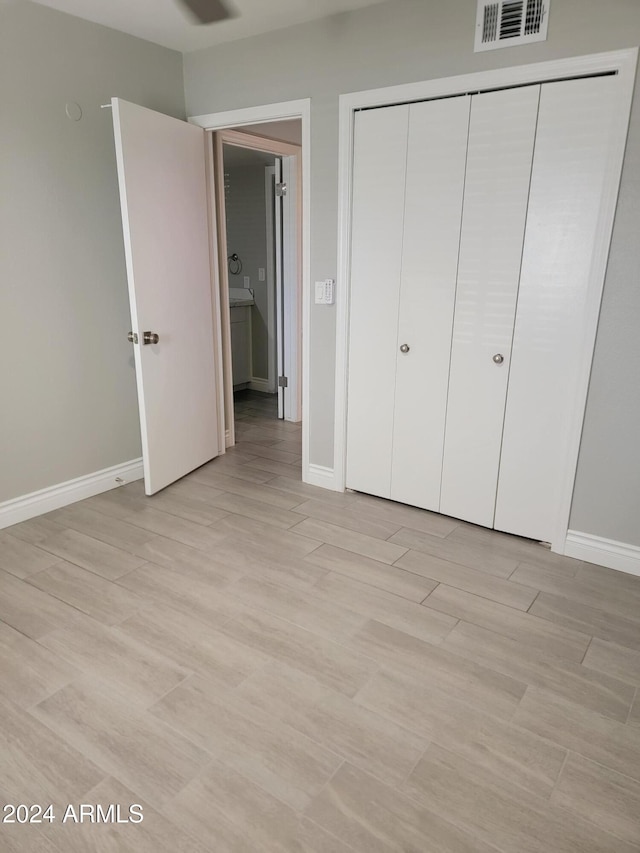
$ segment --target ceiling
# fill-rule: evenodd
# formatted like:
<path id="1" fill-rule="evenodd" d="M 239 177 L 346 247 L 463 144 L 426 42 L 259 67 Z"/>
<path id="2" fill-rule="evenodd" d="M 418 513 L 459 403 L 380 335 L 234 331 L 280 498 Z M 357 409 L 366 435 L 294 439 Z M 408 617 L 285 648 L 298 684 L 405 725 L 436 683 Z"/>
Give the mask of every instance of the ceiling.
<path id="1" fill-rule="evenodd" d="M 41 4 L 136 36 L 182 52 L 186 52 L 255 35 L 309 21 L 320 19 L 335 14 L 377 4 L 383 0 L 228 0 L 237 10 L 238 16 L 230 20 L 204 26 L 195 24 L 178 0 L 34 0 Z"/>

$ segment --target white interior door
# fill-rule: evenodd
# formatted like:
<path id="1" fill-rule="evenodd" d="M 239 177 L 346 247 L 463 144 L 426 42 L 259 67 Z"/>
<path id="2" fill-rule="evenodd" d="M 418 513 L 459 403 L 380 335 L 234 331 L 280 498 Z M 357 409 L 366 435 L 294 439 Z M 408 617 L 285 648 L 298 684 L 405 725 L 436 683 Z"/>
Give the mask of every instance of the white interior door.
<path id="1" fill-rule="evenodd" d="M 532 86 L 477 95 L 472 100 L 459 263 L 449 382 L 440 508 L 442 513 L 489 527 L 493 526 L 504 414 L 530 182 L 540 87 Z"/>
<path id="2" fill-rule="evenodd" d="M 274 221 L 275 251 L 276 322 L 277 382 L 278 419 L 285 419 L 285 400 L 286 390 L 281 377 L 286 377 L 285 368 L 285 337 L 284 333 L 285 301 L 283 276 L 284 275 L 283 236 L 283 198 L 278 188 L 283 182 L 282 158 L 276 158 L 275 163 Z"/>
<path id="3" fill-rule="evenodd" d="M 508 391 L 495 518 L 495 528 L 549 542 L 555 539 L 559 503 L 579 383 L 582 343 L 590 305 L 601 283 L 592 280 L 593 255 L 610 161 L 612 129 L 617 111 L 617 79 L 614 75 L 545 84 L 542 88 L 530 198 Z"/>
<path id="4" fill-rule="evenodd" d="M 461 217 L 462 211 L 470 104 L 470 97 L 458 97 L 415 104 L 410 107 L 402 256 L 398 263 L 401 269 L 400 302 L 395 356 L 396 375 L 391 488 L 391 499 L 435 511 L 439 510 L 444 435 Z"/>
<path id="5" fill-rule="evenodd" d="M 133 333 L 138 336 L 134 351 L 139 404 L 146 494 L 153 494 L 218 454 L 218 431 L 211 274 L 204 133 L 200 128 L 116 98 L 112 101 L 125 250 Z M 158 343 L 144 344 L 146 332 L 158 335 Z"/>
<path id="6" fill-rule="evenodd" d="M 349 366 L 346 485 L 350 488 L 383 497 L 390 497 L 399 305 L 409 106 L 400 106 L 359 112 L 355 119 L 349 354 Z"/>

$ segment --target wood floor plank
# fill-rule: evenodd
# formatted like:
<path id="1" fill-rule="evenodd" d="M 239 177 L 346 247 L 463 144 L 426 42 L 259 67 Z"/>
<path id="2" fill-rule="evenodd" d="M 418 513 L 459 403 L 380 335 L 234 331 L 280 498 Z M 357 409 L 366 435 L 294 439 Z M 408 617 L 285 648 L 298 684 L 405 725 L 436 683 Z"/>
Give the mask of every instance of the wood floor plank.
<path id="1" fill-rule="evenodd" d="M 463 543 L 473 546 L 478 545 L 492 550 L 500 554 L 541 567 L 548 571 L 554 571 L 559 575 L 565 577 L 572 577 L 576 575 L 582 563 L 572 558 L 555 554 L 542 545 L 532 540 L 500 532 L 468 523 L 462 521 L 448 537 L 453 542 Z"/>
<path id="2" fill-rule="evenodd" d="M 118 584 L 130 590 L 152 603 L 164 605 L 192 618 L 201 620 L 213 625 L 223 624 L 238 612 L 239 605 L 235 599 L 229 599 L 221 593 L 218 585 L 212 580 L 199 580 L 191 575 L 186 583 L 184 571 L 171 569 L 150 563 L 147 563 L 139 569 L 133 571 L 119 579 Z M 212 570 L 211 577 L 215 574 Z"/>
<path id="3" fill-rule="evenodd" d="M 89 792 L 82 802 L 94 807 L 101 806 L 103 814 L 109 815 L 111 805 L 120 806 L 120 811 L 114 810 L 116 815 L 120 815 L 122 822 L 118 823 L 116 817 L 105 823 L 91 822 L 89 816 L 82 822 L 74 822 L 73 818 L 63 823 L 59 820 L 47 827 L 46 834 L 59 853 L 87 853 L 94 850 L 103 853 L 200 853 L 207 853 L 207 848 L 193 838 L 185 826 L 171 822 L 160 811 L 155 809 L 141 797 L 112 777 L 108 777 Z M 142 815 L 141 822 L 128 823 L 131 804 L 139 805 L 141 812 L 131 812 L 133 818 Z M 79 804 L 72 803 L 75 813 L 79 814 Z M 63 816 L 64 809 L 57 814 Z"/>
<path id="4" fill-rule="evenodd" d="M 293 532 L 341 548 L 385 563 L 392 564 L 406 552 L 405 548 L 373 537 L 326 522 L 309 518 L 300 521 L 300 516 L 297 516 L 299 523 L 293 528 Z"/>
<path id="5" fill-rule="evenodd" d="M 0 787 L 2 794 L 8 798 L 6 802 L 20 803 L 71 802 L 79 800 L 106 776 L 105 772 L 81 751 L 73 747 L 28 713 L 0 695 Z"/>
<path id="6" fill-rule="evenodd" d="M 258 546 L 263 554 L 268 551 L 272 556 L 291 556 L 304 557 L 320 546 L 321 542 L 286 530 L 257 519 L 233 513 L 229 513 L 221 520 L 213 525 L 218 531 L 226 531 L 229 536 L 228 544 L 234 547 L 251 543 Z"/>
<path id="7" fill-rule="evenodd" d="M 417 603 L 337 573 L 332 572 L 317 580 L 313 590 L 327 600 L 355 610 L 369 619 L 373 619 L 430 643 L 440 643 L 458 621 L 454 618 L 423 607 Z"/>
<path id="8" fill-rule="evenodd" d="M 283 450 L 279 450 L 249 442 L 243 442 L 243 451 L 247 453 L 273 460 L 288 463 L 295 463 L 299 461 L 300 457 L 300 453 Z"/>
<path id="9" fill-rule="evenodd" d="M 342 758 L 319 745 L 304 734 L 291 730 L 275 716 L 244 701 L 239 693 L 225 690 L 220 684 L 195 676 L 169 693 L 150 710 L 152 714 L 183 734 L 214 757 L 231 767 L 296 810 L 303 810 L 342 763 Z"/>
<path id="10" fill-rule="evenodd" d="M 120 694 L 125 701 L 132 705 L 147 707 L 187 678 L 193 671 L 176 665 L 156 652 L 138 643 L 127 635 L 96 623 L 89 628 L 64 628 L 50 633 L 40 640 L 45 647 L 79 670 L 92 673 L 94 677 L 101 680 L 111 692 Z"/>
<path id="11" fill-rule="evenodd" d="M 453 541 L 448 537 L 441 537 L 404 527 L 388 540 L 407 547 L 415 551 L 422 552 L 455 563 L 502 578 L 508 578 L 516 568 L 519 562 L 516 558 L 503 556 L 492 549 L 477 545 L 472 546 L 467 543 Z"/>
<path id="12" fill-rule="evenodd" d="M 226 562 L 221 558 L 217 547 L 214 555 L 162 536 L 154 536 L 151 540 L 136 549 L 137 555 L 147 562 L 186 574 L 211 586 L 222 588 L 242 576 L 242 571 L 230 561 Z"/>
<path id="13" fill-rule="evenodd" d="M 537 595 L 537 591 L 508 580 L 501 579 L 473 569 L 423 553 L 410 550 L 395 562 L 396 566 L 428 578 L 482 597 L 503 605 L 525 611 L 529 608 Z"/>
<path id="14" fill-rule="evenodd" d="M 636 651 L 640 651 L 640 622 L 617 615 L 600 607 L 587 604 L 559 596 L 546 593 L 540 593 L 528 612 L 546 620 L 573 630 L 596 636 L 603 640 L 613 642 Z"/>
<path id="15" fill-rule="evenodd" d="M 205 552 L 211 552 L 225 535 L 208 526 L 190 521 L 152 508 L 147 508 L 126 518 L 130 524 L 148 531 L 147 542 L 151 539 L 153 535 L 160 535 Z"/>
<path id="16" fill-rule="evenodd" d="M 455 701 L 472 702 L 476 708 L 501 719 L 509 720 L 526 690 L 526 684 L 443 649 L 375 621 L 369 621 L 345 646 L 375 660 L 386 670 L 400 673 L 417 684 L 440 689 Z"/>
<path id="17" fill-rule="evenodd" d="M 7 533 L 0 532 L 0 569 L 22 579 L 52 566 L 59 562 L 59 558 L 46 551 L 39 548 L 33 544 L 26 542 Z"/>
<path id="18" fill-rule="evenodd" d="M 245 577 L 227 588 L 227 593 L 237 598 L 249 607 L 266 612 L 328 639 L 340 642 L 348 638 L 364 625 L 366 618 L 354 611 L 326 601 L 310 592 L 288 588 L 260 578 Z"/>
<path id="19" fill-rule="evenodd" d="M 349 698 L 321 684 L 315 679 L 290 666 L 275 665 L 250 675 L 236 690 L 256 712 L 262 708 L 294 730 L 302 733 L 339 756 L 340 762 L 344 759 L 381 779 L 397 784 L 409 773 L 429 742 L 424 736 L 410 732 L 392 721 L 354 702 Z"/>
<path id="20" fill-rule="evenodd" d="M 586 820 L 592 822 L 605 831 L 633 845 L 640 846 L 640 783 L 628 777 L 579 756 L 570 754 L 552 796 L 551 801 Z"/>
<path id="21" fill-rule="evenodd" d="M 52 520 L 46 515 L 42 515 L 17 524 L 16 524 L 5 530 L 5 533 L 10 533 L 11 536 L 25 542 L 36 545 L 42 540 L 62 531 L 65 528 Z"/>
<path id="22" fill-rule="evenodd" d="M 73 680 L 81 673 L 74 667 L 30 638 L 0 621 L 0 670 L 2 674 L 2 693 L 15 704 L 26 709 L 42 700 Z"/>
<path id="23" fill-rule="evenodd" d="M 343 838 L 359 853 L 405 853 L 495 853 L 495 848 L 448 822 L 427 807 L 424 800 L 416 802 L 378 780 L 347 763 L 337 773 L 326 788 L 305 812 L 311 819 Z"/>
<path id="24" fill-rule="evenodd" d="M 637 847 L 622 841 L 545 800 L 506 784 L 499 778 L 433 743 L 401 789 L 420 801 L 427 800 L 440 815 L 487 844 L 494 844 L 499 850 L 538 853 L 561 850 L 565 853 L 630 853 Z"/>
<path id="25" fill-rule="evenodd" d="M 116 629 L 116 633 L 125 635 L 170 661 L 177 666 L 197 673 L 211 681 L 218 681 L 227 686 L 234 687 L 257 669 L 267 665 L 273 660 L 259 650 L 244 645 L 215 629 L 213 625 L 180 612 L 171 607 L 160 605 L 150 606 L 121 623 Z"/>
<path id="26" fill-rule="evenodd" d="M 130 550 L 142 544 L 151 537 L 149 533 L 135 526 L 128 524 L 123 520 L 92 509 L 80 502 L 71 506 L 57 511 L 49 515 L 57 522 L 66 527 L 105 543 L 123 550 Z"/>
<path id="27" fill-rule="evenodd" d="M 273 507 L 288 510 L 296 506 L 301 502 L 299 498 L 273 488 L 268 485 L 248 482 L 231 474 L 211 471 L 203 472 L 199 470 L 192 475 L 192 480 L 196 482 L 200 481 L 208 487 L 224 492 L 264 502 Z"/>
<path id="28" fill-rule="evenodd" d="M 320 683 L 348 696 L 353 696 L 379 667 L 373 660 L 283 620 L 265 613 L 252 612 L 231 620 L 219 628 L 222 632 L 248 646 L 261 651 L 278 661 L 313 677 Z"/>
<path id="29" fill-rule="evenodd" d="M 31 712 L 36 718 L 95 764 L 149 801 L 155 808 L 160 809 L 203 769 L 209 760 L 208 755 L 201 749 L 153 716 L 119 698 L 88 676 L 62 689 L 35 707 Z"/>
<path id="30" fill-rule="evenodd" d="M 513 581 L 527 585 L 544 592 L 564 597 L 570 600 L 603 609 L 618 616 L 640 622 L 640 586 L 637 591 L 612 587 L 606 579 L 589 578 L 585 579 L 564 577 L 539 566 L 526 563 L 521 563 L 511 577 Z"/>
<path id="31" fill-rule="evenodd" d="M 97 574 L 109 580 L 114 580 L 143 564 L 144 559 L 73 529 L 69 529 L 46 539 L 41 543 L 41 547 L 57 557 L 59 561 L 63 560 L 72 563 Z"/>
<path id="32" fill-rule="evenodd" d="M 91 622 L 89 617 L 72 607 L 35 587 L 0 570 L 0 620 L 29 637 L 37 640 L 62 625 L 69 626 L 82 625 Z"/>
<path id="33" fill-rule="evenodd" d="M 460 621 L 443 642 L 443 648 L 530 685 L 553 691 L 596 712 L 624 722 L 627 718 L 634 692 L 633 687 L 609 675 L 591 670 L 572 661 L 546 653 L 543 658 L 524 644 L 471 624 Z"/>
<path id="34" fill-rule="evenodd" d="M 458 527 L 460 522 L 442 515 L 415 508 L 369 495 L 357 494 L 357 504 L 367 516 L 396 523 L 401 527 L 405 527 L 435 536 L 445 537 L 449 535 Z"/>
<path id="35" fill-rule="evenodd" d="M 126 591 L 114 583 L 71 563 L 59 562 L 50 569 L 31 576 L 27 579 L 28 583 L 79 610 L 96 620 L 107 625 L 114 625 L 131 615 L 143 604 L 143 600 L 130 591 Z"/>
<path id="36" fill-rule="evenodd" d="M 594 637 L 584 658 L 583 666 L 606 673 L 640 687 L 640 651 L 635 651 Z"/>
<path id="37" fill-rule="evenodd" d="M 355 697 L 355 701 L 471 761 L 510 783 L 541 797 L 549 798 L 567 755 L 565 750 L 549 743 L 527 731 L 512 725 L 505 720 L 479 709 L 471 693 L 467 702 L 454 699 L 450 693 L 440 689 L 431 681 L 418 680 L 398 671 L 384 669 L 373 677 Z"/>
<path id="38" fill-rule="evenodd" d="M 422 602 L 423 606 L 448 614 L 460 620 L 477 625 L 520 642 L 544 654 L 548 652 L 580 663 L 591 640 L 591 635 L 560 626 L 528 613 L 523 613 L 461 590 L 452 588 L 442 583 Z"/>
<path id="39" fill-rule="evenodd" d="M 214 761 L 195 779 L 186 786 L 163 812 L 176 825 L 187 825 L 209 852 L 221 853 L 241 853 L 245 851 L 264 851 L 268 853 L 288 853 L 290 841 L 298 829 L 299 819 L 296 811 L 236 771 L 220 762 Z"/>
<path id="40" fill-rule="evenodd" d="M 513 718 L 514 723 L 589 759 L 640 781 L 640 736 L 638 730 L 605 717 L 551 692 L 529 687 Z"/>
<path id="41" fill-rule="evenodd" d="M 295 507 L 295 512 L 307 517 L 326 522 L 375 538 L 384 540 L 390 537 L 399 530 L 399 526 L 395 524 L 390 524 L 381 520 L 371 520 L 351 508 L 344 506 L 334 506 L 320 500 L 311 500 L 304 502 Z"/>
<path id="42" fill-rule="evenodd" d="M 322 545 L 305 557 L 306 561 L 329 571 L 337 573 L 417 603 L 422 601 L 434 588 L 433 582 L 412 573 L 330 545 Z"/>

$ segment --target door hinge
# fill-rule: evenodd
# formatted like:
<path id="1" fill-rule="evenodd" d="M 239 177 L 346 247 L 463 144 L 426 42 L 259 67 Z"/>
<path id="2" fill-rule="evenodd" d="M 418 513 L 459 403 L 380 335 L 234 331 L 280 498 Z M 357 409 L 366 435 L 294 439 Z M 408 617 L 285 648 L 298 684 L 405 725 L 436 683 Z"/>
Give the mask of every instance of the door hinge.
<path id="1" fill-rule="evenodd" d="M 284 388 L 288 387 L 288 378 L 285 376 L 280 376 L 278 379 L 278 386 Z"/>
<path id="2" fill-rule="evenodd" d="M 284 182 L 280 183 L 275 183 L 275 192 L 277 197 L 283 197 L 287 195 L 287 184 Z"/>

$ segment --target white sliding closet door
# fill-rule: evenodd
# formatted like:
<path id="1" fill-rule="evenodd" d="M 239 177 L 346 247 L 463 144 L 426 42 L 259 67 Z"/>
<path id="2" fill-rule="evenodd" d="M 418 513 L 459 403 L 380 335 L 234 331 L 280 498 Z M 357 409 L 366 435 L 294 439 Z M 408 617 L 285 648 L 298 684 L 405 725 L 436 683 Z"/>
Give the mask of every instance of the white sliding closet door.
<path id="1" fill-rule="evenodd" d="M 458 97 L 415 104 L 410 107 L 400 302 L 396 348 L 396 381 L 391 489 L 391 499 L 435 511 L 439 508 L 448 378 L 462 208 L 470 106 L 470 97 Z M 399 351 L 402 345 L 410 347 L 407 353 Z"/>
<path id="2" fill-rule="evenodd" d="M 617 77 L 611 76 L 545 84 L 542 89 L 530 199 L 508 393 L 495 518 L 495 528 L 549 542 L 554 537 L 558 503 L 578 383 L 586 310 L 590 299 L 599 298 L 599 282 L 591 281 L 594 240 L 600 218 L 604 185 L 610 166 L 611 133 L 617 108 Z"/>
<path id="3" fill-rule="evenodd" d="M 442 513 L 489 527 L 493 526 L 498 474 L 513 332 L 523 247 L 540 90 L 539 85 L 476 95 L 472 99 L 458 277 L 450 368 L 440 509 Z"/>
<path id="4" fill-rule="evenodd" d="M 383 497 L 390 495 L 395 386 L 397 330 L 401 257 L 402 251 L 407 141 L 409 106 L 400 106 L 361 112 L 356 116 L 354 146 L 352 249 L 347 451 L 347 487 Z"/>

